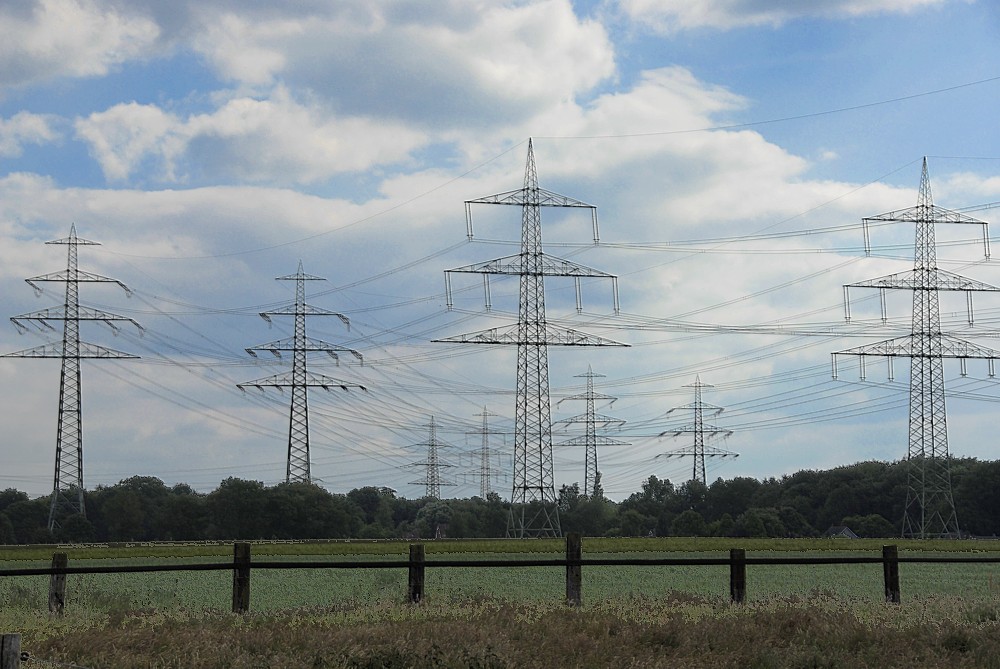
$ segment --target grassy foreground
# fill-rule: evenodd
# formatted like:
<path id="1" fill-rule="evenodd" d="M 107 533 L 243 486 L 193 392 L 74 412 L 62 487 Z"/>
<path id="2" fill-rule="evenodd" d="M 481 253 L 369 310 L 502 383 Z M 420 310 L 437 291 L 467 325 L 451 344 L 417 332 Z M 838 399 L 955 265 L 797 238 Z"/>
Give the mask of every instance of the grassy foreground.
<path id="1" fill-rule="evenodd" d="M 23 648 L 35 658 L 87 667 L 263 668 L 268 667 L 390 668 L 419 667 L 493 668 L 628 667 L 903 667 L 1000 668 L 1000 601 L 968 603 L 954 598 L 927 599 L 899 606 L 868 602 L 849 604 L 838 598 L 781 598 L 735 607 L 722 600 L 679 595 L 662 599 L 633 598 L 599 603 L 574 610 L 557 603 L 518 604 L 490 600 L 438 602 L 414 606 L 395 604 L 300 609 L 268 614 L 233 615 L 221 612 L 135 611 L 125 614 L 78 614 L 54 620 L 40 613 L 0 613 L 2 629 L 20 629 Z"/>

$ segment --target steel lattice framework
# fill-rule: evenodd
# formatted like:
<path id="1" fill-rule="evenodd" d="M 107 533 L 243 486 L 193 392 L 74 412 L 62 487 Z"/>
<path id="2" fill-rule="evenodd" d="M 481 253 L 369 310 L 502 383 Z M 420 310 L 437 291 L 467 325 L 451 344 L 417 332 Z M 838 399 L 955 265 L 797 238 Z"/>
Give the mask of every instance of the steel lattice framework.
<path id="1" fill-rule="evenodd" d="M 564 398 L 560 401 L 585 401 L 585 413 L 558 421 L 564 424 L 584 424 L 585 434 L 559 443 L 557 446 L 585 446 L 585 473 L 583 494 L 588 497 L 595 494 L 599 474 L 598 461 L 598 446 L 624 446 L 630 443 L 597 434 L 598 425 L 605 427 L 612 425 L 622 426 L 627 421 L 596 413 L 596 400 L 609 401 L 612 405 L 617 398 L 594 391 L 594 378 L 604 378 L 604 375 L 595 373 L 589 365 L 586 374 L 575 375 L 575 378 L 586 378 L 586 392 Z"/>
<path id="2" fill-rule="evenodd" d="M 907 495 L 902 526 L 903 537 L 958 536 L 959 528 L 952 492 L 945 400 L 944 358 L 959 358 L 963 376 L 968 358 L 981 358 L 989 361 L 989 375 L 994 376 L 994 361 L 1000 353 L 941 332 L 939 291 L 965 291 L 967 296 L 969 325 L 974 323 L 971 292 L 998 292 L 999 288 L 953 274 L 937 268 L 935 223 L 975 224 L 983 226 L 986 257 L 989 257 L 987 224 L 958 212 L 941 208 L 933 204 L 926 157 L 923 162 L 917 206 L 864 219 L 866 251 L 868 247 L 867 223 L 871 221 L 915 223 L 914 270 L 845 286 L 845 317 L 850 320 L 849 287 L 878 288 L 882 293 L 882 319 L 886 321 L 884 291 L 890 288 L 913 291 L 910 335 L 850 349 L 833 354 L 833 376 L 837 378 L 837 355 L 858 355 L 861 365 L 861 379 L 865 378 L 865 357 L 879 356 L 888 358 L 890 381 L 894 357 L 910 358 L 908 460 Z"/>
<path id="3" fill-rule="evenodd" d="M 34 277 L 24 280 L 40 295 L 43 290 L 36 284 L 44 282 L 61 282 L 65 284 L 65 299 L 62 307 L 49 308 L 16 316 L 10 319 L 19 332 L 25 332 L 29 321 L 51 332 L 54 328 L 47 321 L 63 321 L 63 334 L 61 343 L 50 343 L 9 354 L 2 357 L 39 358 L 58 358 L 62 359 L 61 370 L 54 481 L 48 524 L 49 531 L 55 530 L 63 520 L 74 514 L 85 515 L 83 472 L 83 455 L 80 359 L 133 359 L 137 356 L 79 340 L 79 321 L 102 321 L 117 333 L 117 321 L 129 322 L 142 332 L 141 327 L 134 319 L 79 305 L 79 286 L 80 282 L 97 283 L 112 283 L 123 289 L 129 297 L 131 292 L 125 283 L 78 269 L 78 246 L 92 246 L 100 243 L 79 238 L 72 224 L 69 237 L 45 243 L 68 246 L 67 270 Z"/>
<path id="4" fill-rule="evenodd" d="M 493 328 L 481 332 L 434 340 L 440 342 L 517 345 L 517 375 L 512 502 L 507 534 L 513 537 L 561 535 L 554 485 L 552 454 L 548 346 L 625 346 L 617 342 L 546 323 L 544 276 L 575 277 L 577 292 L 577 310 L 581 310 L 580 295 L 580 277 L 601 277 L 612 279 L 615 313 L 618 314 L 617 277 L 545 254 L 542 249 L 541 207 L 566 207 L 591 209 L 594 243 L 599 242 L 596 206 L 542 189 L 538 185 L 532 142 L 529 138 L 525 174 L 522 188 L 481 198 L 466 201 L 467 235 L 473 237 L 471 204 L 517 205 L 522 209 L 521 249 L 519 254 L 445 271 L 448 307 L 452 306 L 451 273 L 473 273 L 485 275 L 486 308 L 490 308 L 489 275 L 519 275 L 519 314 L 517 324 L 504 328 Z"/>
<path id="5" fill-rule="evenodd" d="M 685 388 L 693 388 L 695 397 L 693 403 L 671 409 L 667 412 L 667 416 L 675 411 L 692 411 L 693 422 L 676 429 L 663 432 L 659 436 L 677 437 L 683 434 L 693 434 L 693 444 L 689 447 L 684 447 L 666 452 L 656 456 L 665 458 L 684 457 L 693 457 L 692 479 L 707 486 L 705 459 L 710 458 L 737 458 L 738 454 L 730 451 L 707 445 L 712 438 L 729 436 L 734 432 L 704 423 L 705 415 L 717 416 L 723 412 L 723 408 L 703 402 L 703 388 L 713 388 L 710 384 L 702 384 L 699 374 L 693 384 L 684 385 Z"/>
<path id="6" fill-rule="evenodd" d="M 489 417 L 498 415 L 488 411 L 488 407 L 484 406 L 483 411 L 475 416 L 482 418 L 482 426 L 479 432 L 481 436 L 481 446 L 478 453 L 479 465 L 479 470 L 478 474 L 480 481 L 480 496 L 484 501 L 493 492 L 492 483 L 495 475 L 492 469 L 491 462 L 491 457 L 495 451 L 491 448 L 489 435 L 495 433 L 489 426 Z"/>
<path id="7" fill-rule="evenodd" d="M 351 388 L 366 390 L 364 386 L 309 372 L 307 368 L 307 354 L 311 352 L 323 352 L 339 362 L 338 352 L 348 352 L 360 361 L 364 358 L 358 351 L 311 338 L 306 335 L 306 316 L 336 316 L 349 328 L 349 319 L 342 314 L 314 307 L 305 303 L 305 282 L 325 279 L 304 273 L 301 261 L 295 274 L 275 278 L 284 281 L 295 281 L 295 302 L 284 307 L 258 314 L 271 325 L 271 316 L 294 316 L 294 336 L 245 349 L 251 356 L 256 357 L 258 351 L 267 351 L 279 359 L 282 352 L 292 352 L 292 371 L 236 385 L 242 390 L 252 386 L 262 391 L 264 387 L 291 388 L 291 397 L 287 454 L 286 483 L 311 483 L 310 444 L 308 402 L 308 388 L 317 387 L 327 390 L 338 388 L 346 391 Z"/>
<path id="8" fill-rule="evenodd" d="M 410 482 L 412 485 L 425 485 L 425 497 L 436 499 L 441 499 L 441 486 L 453 486 L 457 484 L 441 477 L 441 468 L 448 468 L 454 465 L 441 459 L 439 453 L 439 448 L 451 446 L 437 438 L 435 418 L 431 416 L 428 426 L 429 432 L 428 441 L 414 445 L 427 448 L 426 461 L 411 464 L 411 466 L 425 467 L 425 477 L 420 480 Z"/>

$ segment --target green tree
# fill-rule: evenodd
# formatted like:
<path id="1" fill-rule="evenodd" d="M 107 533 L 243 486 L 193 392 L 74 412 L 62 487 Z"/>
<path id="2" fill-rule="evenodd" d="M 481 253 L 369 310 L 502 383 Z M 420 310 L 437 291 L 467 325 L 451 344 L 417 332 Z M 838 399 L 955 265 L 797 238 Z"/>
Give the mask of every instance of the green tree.
<path id="1" fill-rule="evenodd" d="M 704 536 L 707 532 L 706 523 L 701 514 L 692 509 L 683 512 L 674 518 L 670 528 L 670 535 L 675 536 L 693 537 Z"/>
<path id="2" fill-rule="evenodd" d="M 747 477 L 736 477 L 727 481 L 720 478 L 711 484 L 706 495 L 706 501 L 707 511 L 705 515 L 706 519 L 713 521 L 718 519 L 727 514 L 733 518 L 737 518 L 749 509 L 752 500 L 762 485 L 755 479 Z"/>
<path id="3" fill-rule="evenodd" d="M 736 520 L 734 531 L 735 536 L 746 537 L 783 537 L 788 535 L 777 511 L 772 508 L 750 508 Z"/>
<path id="4" fill-rule="evenodd" d="M 860 537 L 869 538 L 889 538 L 899 536 L 901 531 L 890 522 L 879 514 L 869 514 L 867 515 L 861 515 L 847 516 L 843 518 L 840 524 L 849 528 Z"/>
<path id="5" fill-rule="evenodd" d="M 230 477 L 220 483 L 219 487 L 207 496 L 206 504 L 210 526 L 208 532 L 210 538 L 223 539 L 252 539 L 261 537 L 262 522 L 266 506 L 265 489 L 263 482 L 246 480 Z"/>
<path id="6" fill-rule="evenodd" d="M 12 521 L 6 513 L 0 511 L 0 544 L 16 544 L 16 537 Z"/>
<path id="7" fill-rule="evenodd" d="M 92 523 L 82 514 L 74 514 L 65 518 L 55 532 L 56 539 L 61 542 L 72 543 L 87 543 L 95 541 L 96 535 L 96 530 Z"/>

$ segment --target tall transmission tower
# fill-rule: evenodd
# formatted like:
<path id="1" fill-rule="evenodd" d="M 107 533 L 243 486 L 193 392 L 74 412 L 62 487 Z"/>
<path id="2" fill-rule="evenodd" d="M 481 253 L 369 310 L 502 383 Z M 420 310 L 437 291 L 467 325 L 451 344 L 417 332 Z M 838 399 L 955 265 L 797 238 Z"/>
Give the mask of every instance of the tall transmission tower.
<path id="1" fill-rule="evenodd" d="M 542 252 L 541 207 L 569 207 L 591 209 L 594 244 L 599 242 L 596 206 L 539 188 L 532 143 L 529 139 L 523 188 L 466 201 L 467 233 L 470 239 L 473 235 L 471 204 L 509 205 L 522 207 L 521 249 L 519 254 L 449 270 L 445 272 L 447 304 L 451 307 L 451 273 L 483 274 L 487 311 L 490 307 L 489 275 L 519 275 L 519 314 L 517 324 L 436 340 L 440 342 L 517 345 L 517 374 L 512 502 L 506 535 L 513 537 L 561 535 L 554 484 L 552 453 L 548 346 L 626 346 L 621 343 L 551 324 L 545 320 L 544 276 L 573 277 L 576 283 L 577 310 L 582 311 L 580 284 L 581 277 L 604 277 L 612 280 L 615 313 L 618 313 L 617 277 Z"/>
<path id="2" fill-rule="evenodd" d="M 560 401 L 582 400 L 586 402 L 585 413 L 556 422 L 566 424 L 585 424 L 585 434 L 559 443 L 558 446 L 585 446 L 585 473 L 583 494 L 588 497 L 595 494 L 599 474 L 598 461 L 598 446 L 610 446 L 629 445 L 628 443 L 605 436 L 597 434 L 597 426 L 624 425 L 626 421 L 596 413 L 596 400 L 613 402 L 618 398 L 594 392 L 594 378 L 604 378 L 604 375 L 593 372 L 592 368 L 588 364 L 588 371 L 584 374 L 576 375 L 575 378 L 586 378 L 586 392 L 564 398 Z"/>
<path id="3" fill-rule="evenodd" d="M 490 446 L 490 435 L 497 433 L 489 427 L 489 417 L 498 415 L 488 411 L 485 405 L 482 412 L 475 415 L 482 418 L 482 426 L 477 434 L 481 435 L 481 445 L 477 453 L 479 466 L 478 475 L 480 486 L 480 496 L 484 501 L 493 490 L 492 485 L 498 474 L 493 471 L 491 460 L 492 455 L 497 452 Z"/>
<path id="4" fill-rule="evenodd" d="M 441 486 L 455 486 L 455 482 L 442 478 L 440 469 L 454 466 L 440 458 L 438 448 L 451 446 L 437 438 L 435 418 L 430 416 L 428 441 L 414 445 L 423 446 L 427 448 L 426 461 L 411 464 L 411 466 L 425 467 L 425 475 L 423 479 L 411 482 L 412 485 L 425 485 L 425 497 L 436 499 L 441 499 Z"/>
<path id="5" fill-rule="evenodd" d="M 245 349 L 251 356 L 257 357 L 257 351 L 266 351 L 281 359 L 281 352 L 292 352 L 292 371 L 236 385 L 242 390 L 252 386 L 262 391 L 264 387 L 291 388 L 291 397 L 287 454 L 286 483 L 312 483 L 310 456 L 310 442 L 308 412 L 308 388 L 317 387 L 327 390 L 336 387 L 346 391 L 351 387 L 366 390 L 364 386 L 309 372 L 307 368 L 307 354 L 311 352 L 324 352 L 339 362 L 338 352 L 349 352 L 356 358 L 363 361 L 363 355 L 355 350 L 334 345 L 321 340 L 311 338 L 306 335 L 306 316 L 336 316 L 349 328 L 349 319 L 342 314 L 311 306 L 305 302 L 305 282 L 325 279 L 304 273 L 301 260 L 295 274 L 275 278 L 282 281 L 295 281 L 295 300 L 293 304 L 259 314 L 270 326 L 272 316 L 294 316 L 294 336 Z"/>
<path id="6" fill-rule="evenodd" d="M 43 282 L 61 282 L 65 284 L 65 299 L 62 307 L 55 307 L 11 317 L 12 324 L 22 333 L 28 329 L 25 323 L 30 322 L 43 329 L 54 331 L 47 321 L 63 321 L 63 334 L 61 343 L 50 343 L 2 356 L 25 358 L 61 358 L 61 368 L 54 482 L 47 529 L 54 530 L 70 515 L 79 514 L 85 516 L 83 473 L 83 456 L 80 359 L 134 359 L 138 356 L 81 341 L 79 337 L 79 321 L 102 321 L 117 333 L 116 321 L 128 321 L 142 332 L 141 326 L 134 319 L 79 305 L 79 283 L 115 283 L 130 297 L 131 290 L 122 282 L 78 269 L 78 246 L 100 245 L 78 237 L 74 223 L 67 238 L 46 242 L 68 246 L 67 270 L 34 277 L 25 280 L 39 296 L 43 291 L 37 284 Z"/>
<path id="7" fill-rule="evenodd" d="M 710 440 L 717 437 L 727 437 L 733 434 L 731 430 L 722 429 L 704 422 L 705 415 L 716 417 L 725 410 L 720 407 L 704 403 L 702 397 L 702 389 L 714 386 L 702 383 L 698 374 L 694 383 L 683 387 L 694 389 L 695 398 L 693 403 L 671 409 L 667 412 L 667 416 L 675 411 L 691 411 L 693 420 L 690 424 L 661 433 L 659 437 L 668 436 L 675 437 L 685 434 L 693 434 L 693 442 L 691 446 L 668 451 L 657 456 L 666 458 L 693 457 L 693 467 L 691 479 L 707 485 L 705 458 L 717 458 L 721 459 L 738 457 L 737 453 L 707 445 Z"/>
<path id="8" fill-rule="evenodd" d="M 952 491 L 947 431 L 943 358 L 958 358 L 965 376 L 967 358 L 981 358 L 989 361 L 989 375 L 994 376 L 994 361 L 1000 353 L 968 342 L 942 332 L 940 321 L 939 291 L 961 291 L 966 293 L 969 325 L 973 324 L 972 291 L 996 292 L 1000 289 L 938 268 L 936 254 L 935 223 L 973 224 L 983 226 L 985 255 L 989 257 L 987 224 L 958 212 L 933 205 L 927 162 L 924 157 L 917 206 L 864 219 L 866 250 L 869 255 L 868 222 L 908 222 L 916 225 L 913 270 L 845 286 L 845 318 L 851 320 L 849 287 L 878 288 L 882 298 L 882 320 L 886 322 L 885 293 L 887 289 L 912 290 L 911 334 L 838 352 L 833 354 L 833 376 L 837 379 L 837 355 L 855 355 L 860 359 L 861 379 L 865 379 L 865 361 L 868 356 L 886 357 L 891 381 L 893 357 L 910 357 L 908 461 L 907 494 L 902 525 L 903 536 L 919 538 L 958 535 L 959 529 Z"/>

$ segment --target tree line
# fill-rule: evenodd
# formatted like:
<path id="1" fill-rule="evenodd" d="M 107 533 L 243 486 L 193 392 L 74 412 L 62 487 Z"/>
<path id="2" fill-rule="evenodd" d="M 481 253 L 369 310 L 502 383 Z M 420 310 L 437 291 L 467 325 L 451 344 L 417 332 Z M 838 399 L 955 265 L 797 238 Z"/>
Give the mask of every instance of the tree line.
<path id="1" fill-rule="evenodd" d="M 53 532 L 48 531 L 49 496 L 33 499 L 14 488 L 0 492 L 0 544 L 18 543 L 360 538 L 504 537 L 510 504 L 496 495 L 463 499 L 408 499 L 385 487 L 365 486 L 340 495 L 311 484 L 289 483 L 269 487 L 258 481 L 229 477 L 210 493 L 199 493 L 186 484 L 168 486 L 156 477 L 134 476 L 111 486 L 100 486 L 84 493 L 86 514 L 65 518 Z M 890 537 L 899 535 L 907 488 L 907 463 L 868 461 L 824 471 L 801 471 L 778 478 L 719 478 L 707 486 L 695 480 L 677 484 L 650 475 L 638 491 L 618 503 L 605 498 L 598 483 L 592 496 L 581 495 L 578 484 L 563 485 L 557 493 L 562 530 L 580 532 L 587 536 L 672 536 L 819 537 L 831 526 L 848 526 L 861 537 Z M 951 470 L 956 509 L 962 532 L 977 536 L 1000 536 L 1000 461 L 954 459 Z"/>

